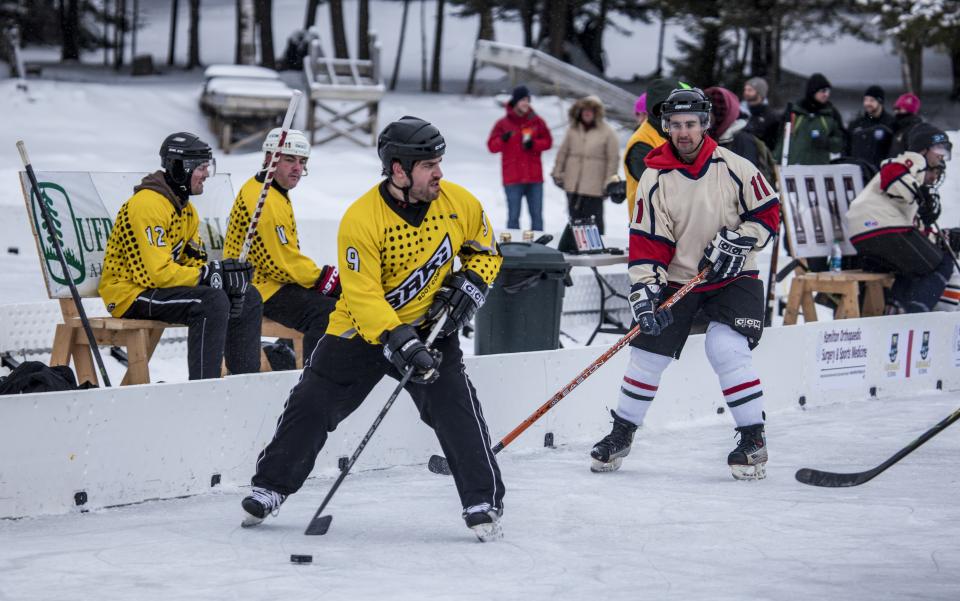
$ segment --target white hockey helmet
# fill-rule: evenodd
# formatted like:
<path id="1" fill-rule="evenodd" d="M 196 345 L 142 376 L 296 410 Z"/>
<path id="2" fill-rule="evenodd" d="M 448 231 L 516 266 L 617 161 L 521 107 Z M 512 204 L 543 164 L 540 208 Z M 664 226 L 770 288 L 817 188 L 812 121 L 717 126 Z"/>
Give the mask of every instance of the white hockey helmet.
<path id="1" fill-rule="evenodd" d="M 281 153 L 284 154 L 309 158 L 312 148 L 307 138 L 303 132 L 293 129 L 288 129 Z M 283 128 L 278 127 L 271 130 L 265 138 L 262 148 L 263 151 L 272 153 L 277 149 L 277 145 Z"/>

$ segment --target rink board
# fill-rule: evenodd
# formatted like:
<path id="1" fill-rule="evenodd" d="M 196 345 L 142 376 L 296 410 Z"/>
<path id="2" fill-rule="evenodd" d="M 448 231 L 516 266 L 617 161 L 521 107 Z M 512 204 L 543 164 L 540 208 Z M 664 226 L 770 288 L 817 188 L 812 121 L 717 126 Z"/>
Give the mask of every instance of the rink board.
<path id="1" fill-rule="evenodd" d="M 205 493 L 215 487 L 247 485 L 260 449 L 270 440 L 288 390 L 297 382 L 299 372 L 279 372 L 196 382 L 145 385 L 99 390 L 0 397 L 0 518 L 67 513 L 147 500 Z M 817 405 L 941 389 L 960 390 L 960 313 L 934 313 L 921 315 L 857 319 L 768 329 L 753 357 L 764 387 L 768 421 L 773 428 L 777 414 Z M 467 370 L 476 386 L 493 439 L 497 441 L 603 353 L 605 347 L 595 346 L 545 352 L 467 357 Z M 522 452 L 543 445 L 545 433 L 552 432 L 555 444 L 587 445 L 606 432 L 629 351 L 620 352 L 503 452 Z M 668 428 L 698 420 L 711 420 L 721 427 L 732 427 L 715 377 L 703 352 L 704 336 L 692 336 L 681 357 L 666 372 L 644 428 Z M 440 450 L 430 430 L 420 423 L 410 398 L 404 392 L 367 447 L 355 470 L 423 463 Z M 319 457 L 314 474 L 335 475 L 338 458 L 351 454 L 396 383 L 385 378 L 359 410 L 338 428 Z"/>

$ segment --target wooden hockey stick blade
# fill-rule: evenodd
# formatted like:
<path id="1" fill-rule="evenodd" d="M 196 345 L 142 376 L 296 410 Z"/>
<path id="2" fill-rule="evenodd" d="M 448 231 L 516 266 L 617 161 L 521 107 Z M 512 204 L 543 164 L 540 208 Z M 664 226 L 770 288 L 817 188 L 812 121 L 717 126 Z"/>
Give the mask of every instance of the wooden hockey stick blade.
<path id="1" fill-rule="evenodd" d="M 452 473 L 450 469 L 448 461 L 443 457 L 439 455 L 432 455 L 428 461 L 428 470 L 435 474 L 444 475 L 451 475 Z"/>
<path id="2" fill-rule="evenodd" d="M 332 515 L 327 515 L 325 516 L 314 516 L 305 531 L 305 535 L 324 535 L 328 531 L 332 521 Z"/>

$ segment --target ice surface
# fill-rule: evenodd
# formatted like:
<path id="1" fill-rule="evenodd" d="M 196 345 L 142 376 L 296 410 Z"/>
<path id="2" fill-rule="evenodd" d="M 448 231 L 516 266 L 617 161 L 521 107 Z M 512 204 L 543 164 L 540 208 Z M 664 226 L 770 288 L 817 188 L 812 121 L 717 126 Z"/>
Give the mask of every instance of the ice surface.
<path id="1" fill-rule="evenodd" d="M 500 456 L 507 491 L 503 542 L 479 544 L 461 521 L 452 480 L 429 473 L 422 464 L 350 475 L 329 507 L 334 520 L 327 536 L 307 537 L 301 533 L 333 479 L 313 479 L 261 528 L 239 529 L 241 490 L 64 516 L 0 522 L 0 599 L 143 599 L 356 599 L 516 599 L 849 600 L 957 599 L 960 592 L 960 510 L 958 506 L 960 430 L 950 428 L 867 485 L 849 489 L 820 489 L 795 483 L 792 473 L 800 467 L 857 471 L 878 464 L 957 407 L 960 393 L 939 393 L 916 397 L 859 402 L 778 413 L 767 422 L 771 461 L 766 481 L 735 482 L 724 461 L 734 442 L 731 430 L 713 424 L 639 433 L 633 452 L 619 472 L 599 475 L 589 472 L 588 441 L 561 441 L 561 448 L 517 455 L 508 449 Z M 313 554 L 312 565 L 290 564 L 290 554 Z M 598 407 L 596 426 L 598 439 L 609 425 Z"/>

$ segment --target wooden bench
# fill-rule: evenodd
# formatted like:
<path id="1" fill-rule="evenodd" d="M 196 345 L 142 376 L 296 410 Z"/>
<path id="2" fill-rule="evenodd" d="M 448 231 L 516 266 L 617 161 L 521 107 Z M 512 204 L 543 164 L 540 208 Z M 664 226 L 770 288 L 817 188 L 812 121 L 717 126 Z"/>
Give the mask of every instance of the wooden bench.
<path id="1" fill-rule="evenodd" d="M 819 292 L 838 295 L 839 299 L 834 319 L 843 319 L 883 315 L 884 306 L 884 288 L 892 286 L 894 279 L 893 274 L 872 273 L 855 270 L 836 272 L 814 272 L 797 274 L 792 281 L 784 317 L 783 325 L 795 325 L 801 312 L 806 323 L 817 321 L 814 299 L 814 295 Z M 860 307 L 860 284 L 865 286 L 862 311 Z"/>

